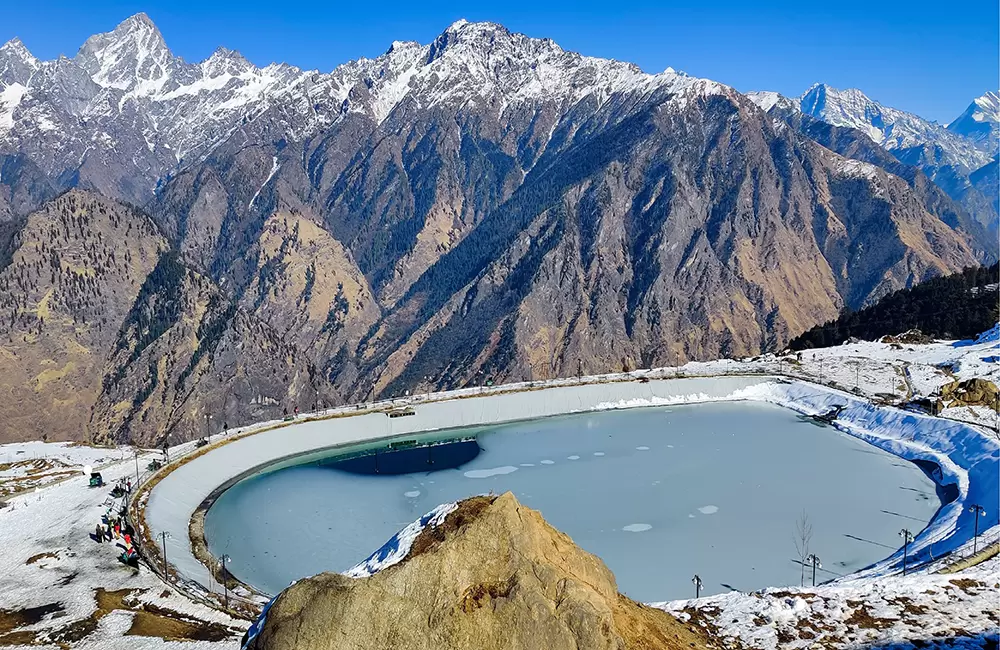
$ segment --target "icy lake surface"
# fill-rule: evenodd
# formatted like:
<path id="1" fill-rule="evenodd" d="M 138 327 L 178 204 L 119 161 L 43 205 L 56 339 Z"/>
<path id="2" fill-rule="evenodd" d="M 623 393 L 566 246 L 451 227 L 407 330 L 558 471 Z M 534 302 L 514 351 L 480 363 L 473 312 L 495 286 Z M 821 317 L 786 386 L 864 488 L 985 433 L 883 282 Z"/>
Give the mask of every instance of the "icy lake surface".
<path id="1" fill-rule="evenodd" d="M 797 517 L 807 511 L 813 532 L 810 550 L 823 560 L 818 582 L 864 567 L 898 548 L 900 528 L 919 532 L 939 507 L 934 484 L 915 466 L 834 429 L 807 422 L 787 409 L 756 403 L 722 403 L 580 414 L 469 430 L 483 451 L 459 468 L 390 476 L 357 474 L 312 462 L 252 476 L 226 491 L 206 515 L 205 534 L 214 556 L 229 554 L 232 574 L 268 593 L 278 593 L 292 580 L 326 571 L 344 571 L 365 558 L 401 528 L 439 504 L 482 493 L 510 491 L 587 550 L 600 556 L 615 574 L 622 592 L 645 602 L 693 597 L 692 574 L 701 575 L 704 594 L 800 583 L 800 569 L 793 540 Z"/>

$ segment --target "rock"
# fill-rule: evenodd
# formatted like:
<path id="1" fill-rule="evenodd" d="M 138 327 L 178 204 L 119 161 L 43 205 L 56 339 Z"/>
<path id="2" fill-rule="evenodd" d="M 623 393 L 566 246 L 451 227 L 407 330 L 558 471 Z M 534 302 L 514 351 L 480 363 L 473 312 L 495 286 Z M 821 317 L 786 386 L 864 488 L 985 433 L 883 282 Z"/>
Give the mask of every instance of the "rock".
<path id="1" fill-rule="evenodd" d="M 954 381 L 940 388 L 941 397 L 947 407 L 974 406 L 983 406 L 998 409 L 998 387 L 991 381 L 979 378 L 968 379 L 970 380 Z"/>
<path id="2" fill-rule="evenodd" d="M 498 497 L 475 497 L 465 501 L 438 526 L 421 532 L 404 561 L 361 580 L 330 572 L 302 580 L 285 590 L 271 606 L 261 633 L 249 646 L 253 650 L 500 650 L 597 650 L 706 648 L 708 640 L 665 612 L 636 603 L 618 592 L 614 576 L 601 560 L 577 547 L 569 537 L 549 526 L 538 512 L 522 506 L 510 492 Z"/>
<path id="3" fill-rule="evenodd" d="M 918 329 L 912 329 L 897 335 L 888 335 L 881 338 L 879 342 L 898 345 L 903 344 L 911 345 L 914 344 L 926 344 L 934 342 L 933 338 L 924 334 Z"/>

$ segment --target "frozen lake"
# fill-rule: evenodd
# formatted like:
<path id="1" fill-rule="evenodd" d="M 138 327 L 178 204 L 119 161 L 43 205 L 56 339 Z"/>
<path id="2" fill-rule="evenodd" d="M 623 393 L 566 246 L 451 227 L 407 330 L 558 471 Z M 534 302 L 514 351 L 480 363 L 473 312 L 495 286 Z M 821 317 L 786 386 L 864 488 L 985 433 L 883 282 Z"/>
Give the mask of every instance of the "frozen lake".
<path id="1" fill-rule="evenodd" d="M 205 517 L 205 535 L 213 555 L 229 554 L 231 573 L 265 592 L 276 594 L 292 580 L 325 571 L 344 571 L 365 558 L 398 530 L 438 504 L 488 492 L 510 491 L 585 549 L 600 556 L 615 574 L 622 592 L 645 602 L 693 597 L 692 574 L 701 575 L 704 594 L 800 583 L 794 539 L 796 519 L 806 510 L 813 528 L 811 548 L 824 562 L 818 581 L 848 573 L 881 559 L 899 546 L 898 531 L 905 526 L 916 534 L 940 506 L 934 484 L 916 466 L 833 429 L 804 421 L 792 411 L 764 404 L 737 402 L 587 413 L 451 432 L 451 437 L 475 435 L 479 447 L 431 450 L 419 473 L 387 474 L 402 469 L 391 456 L 382 456 L 379 474 L 358 473 L 375 466 L 373 458 L 338 464 L 329 455 L 304 458 L 301 464 L 251 476 L 224 492 Z M 449 454 L 465 464 L 444 469 Z"/>

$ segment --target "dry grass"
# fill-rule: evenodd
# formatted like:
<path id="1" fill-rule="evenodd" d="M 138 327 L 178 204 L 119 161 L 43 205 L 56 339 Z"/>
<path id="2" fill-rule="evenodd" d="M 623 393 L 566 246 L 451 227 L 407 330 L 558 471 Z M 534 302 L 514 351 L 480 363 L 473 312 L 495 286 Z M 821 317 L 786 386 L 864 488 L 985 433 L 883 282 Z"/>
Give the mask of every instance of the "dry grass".
<path id="1" fill-rule="evenodd" d="M 448 514 L 439 526 L 426 526 L 414 540 L 409 552 L 404 561 L 428 552 L 432 551 L 449 537 L 477 518 L 488 507 L 495 501 L 496 497 L 490 496 L 475 496 L 460 502 L 455 510 Z"/>

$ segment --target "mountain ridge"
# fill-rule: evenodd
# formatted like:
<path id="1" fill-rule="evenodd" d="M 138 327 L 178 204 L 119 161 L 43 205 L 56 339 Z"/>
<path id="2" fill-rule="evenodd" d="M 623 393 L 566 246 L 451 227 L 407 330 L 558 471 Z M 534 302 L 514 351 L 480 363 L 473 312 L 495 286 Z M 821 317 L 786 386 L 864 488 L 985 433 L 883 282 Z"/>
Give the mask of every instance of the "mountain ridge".
<path id="1" fill-rule="evenodd" d="M 116 213 L 140 203 L 161 241 L 159 258 L 117 295 L 106 327 L 116 333 L 91 346 L 98 370 L 84 379 L 59 378 L 90 400 L 90 420 L 47 424 L 59 436 L 162 443 L 204 434 L 207 414 L 233 426 L 304 409 L 437 388 L 682 363 L 687 360 L 752 354 L 782 346 L 791 336 L 920 280 L 975 264 L 994 253 L 978 221 L 913 166 L 902 163 L 858 130 L 776 114 L 786 103 L 775 96 L 769 112 L 728 86 L 668 70 L 650 75 L 631 64 L 583 56 L 491 24 L 455 22 L 428 45 L 396 41 L 379 58 L 355 60 L 324 74 L 278 64 L 259 69 L 224 47 L 196 65 L 172 59 L 149 20 L 140 18 L 89 41 L 80 58 L 43 62 L 23 80 L 27 64 L 14 45 L 0 63 L 2 93 L 17 86 L 10 128 L 0 135 L 0 246 L 0 280 L 23 281 L 6 306 L 14 323 L 36 312 L 57 277 L 36 271 L 37 211 L 62 208 L 58 195 L 70 188 L 76 201 L 97 202 Z M 38 376 L 69 334 L 29 320 L 8 336 L 33 350 L 21 373 Z M 108 221 L 97 219 L 88 238 L 117 236 Z"/>

